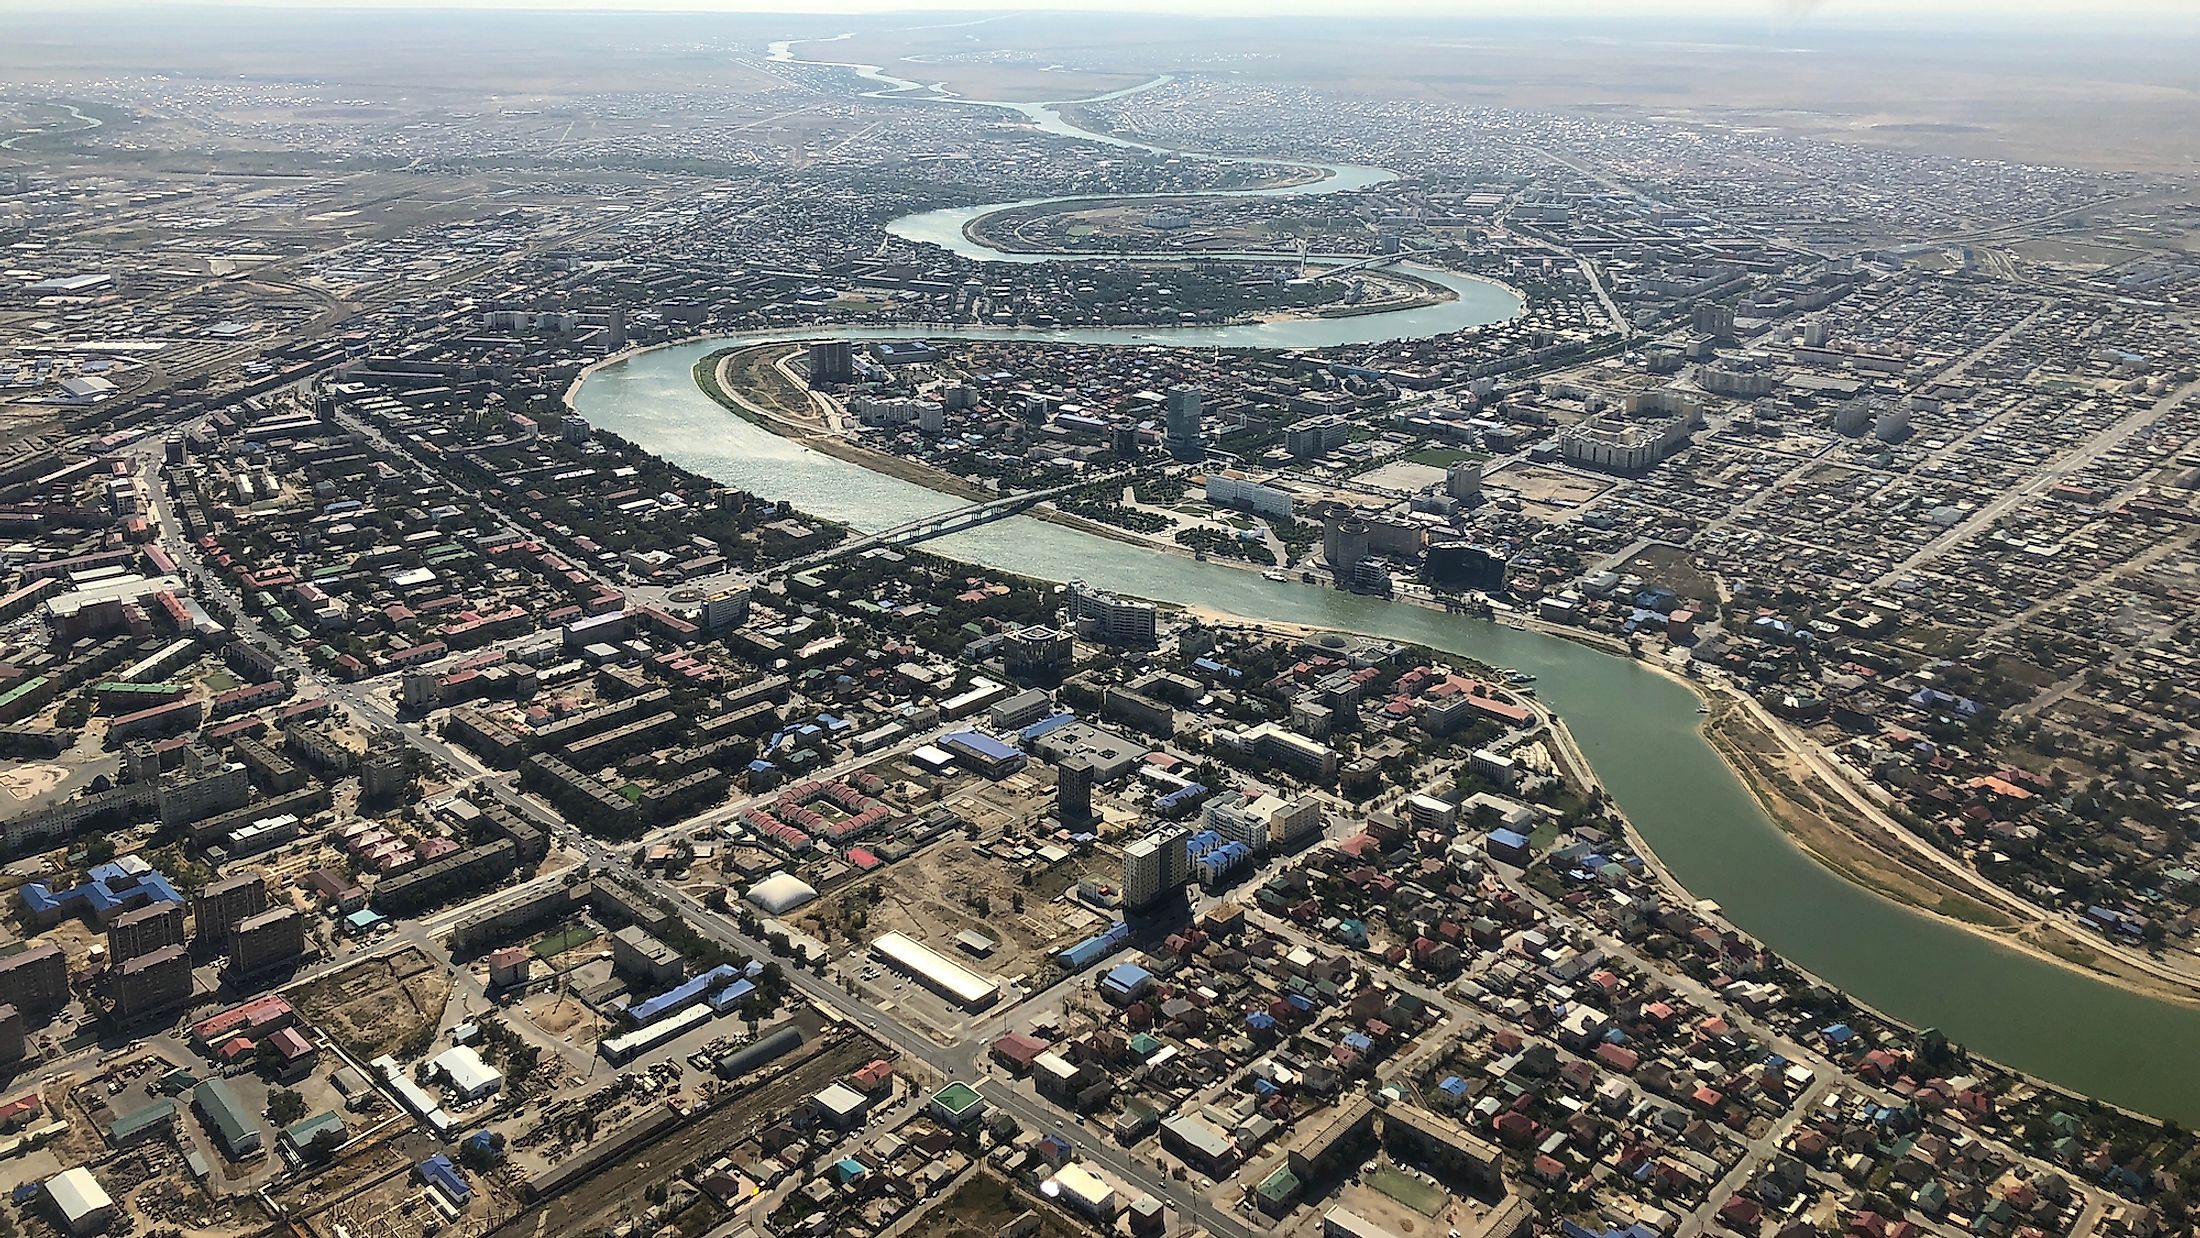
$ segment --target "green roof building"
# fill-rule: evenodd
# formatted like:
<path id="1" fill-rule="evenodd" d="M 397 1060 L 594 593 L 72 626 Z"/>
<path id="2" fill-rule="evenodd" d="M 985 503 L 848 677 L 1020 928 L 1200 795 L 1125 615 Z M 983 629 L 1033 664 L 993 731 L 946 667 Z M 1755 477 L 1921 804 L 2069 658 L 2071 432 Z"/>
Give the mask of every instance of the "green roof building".
<path id="1" fill-rule="evenodd" d="M 339 1143 L 346 1137 L 347 1131 L 342 1116 L 332 1111 L 324 1111 L 305 1118 L 285 1128 L 278 1138 L 285 1152 L 296 1161 L 302 1162 L 315 1159 L 311 1144 L 324 1133 L 333 1132 Z"/>
<path id="2" fill-rule="evenodd" d="M 172 1126 L 177 1107 L 172 1100 L 160 1099 L 119 1117 L 108 1127 L 107 1137 L 116 1147 L 126 1147 Z"/>
<path id="3" fill-rule="evenodd" d="M 1269 1217 L 1280 1217 L 1290 1212 L 1296 1203 L 1302 1186 L 1301 1179 L 1286 1165 L 1281 1165 L 1261 1182 L 1255 1192 L 1260 1209 Z"/>
<path id="4" fill-rule="evenodd" d="M 263 1148 L 262 1135 L 256 1120 L 239 1102 L 225 1080 L 217 1078 L 200 1084 L 193 1093 L 193 1106 L 232 1159 L 245 1159 L 258 1154 Z"/>
<path id="5" fill-rule="evenodd" d="M 985 1110 L 984 1098 L 976 1089 L 967 1083 L 956 1081 L 943 1088 L 932 1097 L 928 1107 L 933 1117 L 949 1125 L 959 1127 L 977 1119 Z"/>

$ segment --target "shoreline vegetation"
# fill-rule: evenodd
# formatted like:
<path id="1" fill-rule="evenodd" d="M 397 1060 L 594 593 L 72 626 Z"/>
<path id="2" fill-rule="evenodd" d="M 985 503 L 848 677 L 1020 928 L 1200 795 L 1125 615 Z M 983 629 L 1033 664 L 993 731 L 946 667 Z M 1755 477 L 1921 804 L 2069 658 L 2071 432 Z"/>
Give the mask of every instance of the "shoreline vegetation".
<path id="1" fill-rule="evenodd" d="M 1886 830 L 1900 825 L 1874 822 L 1830 787 L 1793 738 L 1760 721 L 1738 690 L 1677 674 L 1649 659 L 1636 663 L 1687 687 L 1706 703 L 1702 735 L 1792 845 L 1835 874 L 1907 910 L 1947 922 L 1994 944 L 2158 1000 L 2200 1007 L 2200 978 L 2181 980 L 2114 951 L 2098 949 L 2065 924 L 2043 919 L 1980 880 L 1961 882 L 1887 844 Z M 792 441 L 864 468 L 977 503 L 1000 495 L 942 469 L 860 445 L 829 428 L 817 398 L 782 368 L 803 345 L 798 341 L 778 341 L 714 351 L 695 363 L 697 385 L 724 409 Z M 1028 516 L 1147 550 L 1197 558 L 1191 548 L 1153 539 L 1040 503 Z M 1494 620 L 1627 659 L 1630 650 L 1622 641 L 1512 612 Z M 1192 607 L 1185 612 L 1209 621 L 1289 633 L 1326 631 Z M 1657 859 L 1653 848 L 1637 834 L 1636 844 L 1678 895 L 1698 901 Z M 1569 758 L 1580 763 L 1585 783 L 1594 784 L 1593 768 L 1568 740 Z M 1251 563 L 1210 557 L 1209 564 L 1251 572 L 1264 570 Z M 1416 597 L 1395 597 L 1392 602 L 1443 610 Z"/>

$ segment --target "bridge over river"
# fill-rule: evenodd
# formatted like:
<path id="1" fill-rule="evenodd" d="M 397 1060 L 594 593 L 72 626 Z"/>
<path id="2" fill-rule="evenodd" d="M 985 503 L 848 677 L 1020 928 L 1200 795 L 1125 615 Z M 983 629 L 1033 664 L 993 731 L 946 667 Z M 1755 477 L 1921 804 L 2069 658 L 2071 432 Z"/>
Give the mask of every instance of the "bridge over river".
<path id="1" fill-rule="evenodd" d="M 818 338 L 814 328 L 690 342 L 640 353 L 594 371 L 573 394 L 573 406 L 591 422 L 704 475 L 871 533 L 834 550 L 842 554 L 900 539 L 937 541 L 939 554 L 1053 582 L 1081 579 L 1112 591 L 1259 621 L 1307 624 L 1409 641 L 1536 673 L 1541 702 L 1563 715 L 1601 782 L 1671 872 L 1697 897 L 1716 900 L 1733 923 L 1808 970 L 1900 1020 L 1936 1028 L 1978 1052 L 2091 1096 L 2189 1122 L 2200 1119 L 2200 1007 L 2151 998 L 2002 946 L 1949 922 L 1913 912 L 1848 881 L 1796 848 L 1703 737 L 1694 693 L 1641 665 L 1553 636 L 1294 583 L 1022 517 L 1028 506 L 1067 489 L 975 504 L 801 446 L 728 414 L 695 385 L 689 368 L 709 351 L 773 339 Z M 1519 299 L 1501 286 L 1406 263 L 1407 269 L 1459 292 L 1458 300 L 1417 309 L 1191 328 L 863 328 L 831 332 L 838 339 L 1036 339 L 1085 344 L 1329 348 L 1455 331 L 1517 314 Z M 988 262 L 1045 262 L 1064 256 L 991 252 L 964 234 L 963 225 L 982 214 L 1064 198 L 931 211 L 889 222 L 890 233 Z M 1346 165 L 1316 165 L 1322 180 L 1250 191 L 1268 196 L 1339 191 L 1383 183 L 1391 173 Z M 1021 113 L 1048 132 L 1083 135 L 1050 105 L 950 101 L 962 106 L 997 106 Z M 950 103 L 868 70 L 887 95 Z M 1139 142 L 1087 134 L 1087 139 L 1162 151 Z"/>
<path id="2" fill-rule="evenodd" d="M 966 531 L 1027 511 L 1039 504 L 1074 491 L 1129 480 L 1138 470 L 1129 468 L 1082 479 L 1045 489 L 1011 494 L 943 512 L 920 516 L 778 565 L 765 572 L 765 577 L 795 573 L 818 564 L 884 546 L 907 546 Z"/>

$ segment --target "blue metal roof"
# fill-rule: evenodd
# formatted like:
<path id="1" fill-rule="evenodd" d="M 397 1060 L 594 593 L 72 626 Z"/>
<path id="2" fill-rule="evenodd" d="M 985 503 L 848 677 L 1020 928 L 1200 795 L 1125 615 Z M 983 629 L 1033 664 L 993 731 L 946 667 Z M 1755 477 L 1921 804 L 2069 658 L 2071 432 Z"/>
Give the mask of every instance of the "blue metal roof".
<path id="1" fill-rule="evenodd" d="M 1102 984 L 1127 992 L 1142 984 L 1152 980 L 1152 973 L 1134 962 L 1123 962 L 1110 969 L 1103 977 Z"/>
<path id="2" fill-rule="evenodd" d="M 445 1153 L 437 1153 L 416 1166 L 416 1173 L 421 1180 L 439 1190 L 455 1205 L 462 1207 L 471 1199 L 472 1190 L 462 1174 Z"/>
<path id="3" fill-rule="evenodd" d="M 941 739 L 943 744 L 953 743 L 967 748 L 990 760 L 1006 760 L 1018 755 L 1021 750 L 1001 740 L 977 730 L 966 730 L 950 734 Z"/>
<path id="4" fill-rule="evenodd" d="M 73 913 L 79 904 L 102 917 L 138 906 L 161 902 L 183 903 L 182 896 L 165 876 L 156 869 L 136 875 L 114 861 L 92 868 L 85 883 L 57 894 L 44 882 L 27 883 L 20 891 L 20 900 L 26 912 L 40 918 Z"/>
<path id="5" fill-rule="evenodd" d="M 1062 712 L 1030 724 L 1020 730 L 1018 734 L 1019 740 L 1027 743 L 1037 739 L 1060 727 L 1076 721 L 1075 713 Z"/>
<path id="6" fill-rule="evenodd" d="M 1058 958 L 1062 965 L 1072 970 L 1080 970 L 1097 962 L 1123 945 L 1129 938 L 1128 925 L 1118 920 L 1101 933 L 1058 952 Z"/>
<path id="7" fill-rule="evenodd" d="M 722 965 L 686 981 L 663 993 L 626 1008 L 629 1019 L 637 1025 L 647 1024 L 659 1017 L 690 1004 L 709 990 L 737 977 L 739 971 L 731 965 Z"/>
<path id="8" fill-rule="evenodd" d="M 756 991 L 756 986 L 750 980 L 742 979 L 710 996 L 709 1002 L 713 1010 L 721 1013 L 736 1006 Z"/>

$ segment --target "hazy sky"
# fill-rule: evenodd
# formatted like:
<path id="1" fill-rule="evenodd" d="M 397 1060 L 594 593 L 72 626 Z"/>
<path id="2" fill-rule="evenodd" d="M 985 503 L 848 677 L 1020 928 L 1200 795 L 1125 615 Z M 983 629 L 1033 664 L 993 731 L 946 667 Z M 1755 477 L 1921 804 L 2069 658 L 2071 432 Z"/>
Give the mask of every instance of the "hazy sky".
<path id="1" fill-rule="evenodd" d="M 1745 19 L 1846 21 L 1879 17 L 1978 17 L 2023 19 L 2056 16 L 2171 18 L 2179 25 L 2200 24 L 2200 0 L 1040 0 L 1039 4 L 1012 0 L 334 0 L 217 0 L 217 5 L 303 9 L 449 8 L 591 11 L 710 11 L 763 13 L 1103 9 L 1156 11 L 1187 15 L 1253 15 L 1279 12 L 1360 15 L 1383 13 L 1463 18 L 1481 14 L 1515 16 L 1720 16 Z M 0 0 L 0 10 L 128 7 L 129 0 L 68 4 L 50 0 Z"/>

